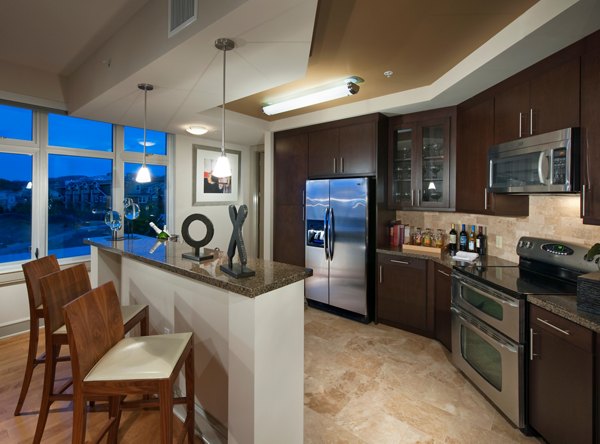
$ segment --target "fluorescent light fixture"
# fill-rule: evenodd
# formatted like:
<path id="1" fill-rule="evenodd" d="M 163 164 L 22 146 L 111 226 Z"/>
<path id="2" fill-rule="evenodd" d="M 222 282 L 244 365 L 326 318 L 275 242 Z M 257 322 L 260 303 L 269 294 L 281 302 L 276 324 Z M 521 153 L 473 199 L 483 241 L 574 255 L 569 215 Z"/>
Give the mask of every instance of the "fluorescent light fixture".
<path id="1" fill-rule="evenodd" d="M 189 133 L 195 135 L 202 135 L 207 133 L 208 131 L 209 130 L 205 127 L 201 126 L 190 126 L 185 130 Z"/>
<path id="2" fill-rule="evenodd" d="M 273 115 L 321 103 L 356 94 L 360 89 L 356 82 L 355 78 L 345 80 L 344 83 L 305 95 L 269 105 L 263 107 L 263 112 L 268 115 Z"/>

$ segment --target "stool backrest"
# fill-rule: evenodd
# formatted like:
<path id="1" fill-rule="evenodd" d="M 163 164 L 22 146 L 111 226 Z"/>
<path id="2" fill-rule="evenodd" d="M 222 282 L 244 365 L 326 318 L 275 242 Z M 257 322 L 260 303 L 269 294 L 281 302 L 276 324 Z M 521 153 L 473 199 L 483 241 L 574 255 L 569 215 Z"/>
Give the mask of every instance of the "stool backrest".
<path id="1" fill-rule="evenodd" d="M 106 283 L 71 302 L 64 307 L 64 312 L 71 358 L 74 384 L 80 384 L 83 379 L 102 356 L 124 337 L 124 328 L 119 299 L 112 281 Z"/>
<path id="2" fill-rule="evenodd" d="M 91 290 L 91 285 L 86 267 L 83 263 L 78 265 L 44 276 L 39 279 L 40 292 L 44 306 L 44 322 L 46 333 L 51 334 L 64 325 L 64 321 L 63 306 L 68 303 Z"/>
<path id="3" fill-rule="evenodd" d="M 56 258 L 54 255 L 50 255 L 22 264 L 22 268 L 24 273 L 28 294 L 30 310 L 32 310 L 39 306 L 42 302 L 40 291 L 39 280 L 41 277 L 60 270 L 60 267 Z"/>

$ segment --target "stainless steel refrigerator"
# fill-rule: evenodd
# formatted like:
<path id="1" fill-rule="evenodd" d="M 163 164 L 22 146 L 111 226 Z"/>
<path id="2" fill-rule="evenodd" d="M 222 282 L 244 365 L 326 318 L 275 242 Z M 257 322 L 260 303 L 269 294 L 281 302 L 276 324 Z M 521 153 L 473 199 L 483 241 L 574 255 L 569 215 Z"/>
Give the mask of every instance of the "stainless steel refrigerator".
<path id="1" fill-rule="evenodd" d="M 370 243 L 373 232 L 369 224 L 373 214 L 372 207 L 373 182 L 367 178 L 308 180 L 306 184 L 305 266 L 313 269 L 313 276 L 305 280 L 305 293 L 309 303 L 327 309 L 337 309 L 341 313 L 366 322 L 370 321 L 372 301 L 371 277 L 369 272 L 368 265 L 372 253 Z"/>

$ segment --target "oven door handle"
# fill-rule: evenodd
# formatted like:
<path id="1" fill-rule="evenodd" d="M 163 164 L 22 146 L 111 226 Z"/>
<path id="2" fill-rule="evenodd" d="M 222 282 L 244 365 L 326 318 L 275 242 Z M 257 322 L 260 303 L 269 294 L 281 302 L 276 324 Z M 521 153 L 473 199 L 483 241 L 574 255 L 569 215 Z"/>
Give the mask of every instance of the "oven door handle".
<path id="1" fill-rule="evenodd" d="M 466 282 L 463 278 L 456 278 L 460 283 L 461 285 L 466 287 L 491 299 L 501 304 L 506 305 L 513 307 L 517 307 L 519 306 L 518 302 L 512 300 L 506 299 L 495 294 L 491 291 L 487 289 L 481 288 L 480 287 Z M 461 298 L 462 299 L 462 292 L 460 292 Z"/>
<path id="2" fill-rule="evenodd" d="M 454 307 L 451 308 L 452 313 L 458 317 L 462 321 L 464 326 L 469 329 L 477 333 L 478 332 L 484 333 L 486 337 L 490 339 L 493 343 L 500 347 L 504 348 L 513 353 L 518 353 L 518 349 L 514 345 L 500 337 L 499 335 L 488 329 L 479 323 L 464 316 L 461 311 Z"/>

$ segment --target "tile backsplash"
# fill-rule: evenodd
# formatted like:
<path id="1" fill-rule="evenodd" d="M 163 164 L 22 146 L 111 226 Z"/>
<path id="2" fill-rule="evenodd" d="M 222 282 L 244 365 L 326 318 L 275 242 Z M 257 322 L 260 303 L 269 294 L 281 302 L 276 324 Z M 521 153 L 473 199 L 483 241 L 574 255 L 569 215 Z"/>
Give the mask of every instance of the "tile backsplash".
<path id="1" fill-rule="evenodd" d="M 566 196 L 531 195 L 529 202 L 529 217 L 505 217 L 460 213 L 397 211 L 397 219 L 414 227 L 441 229 L 448 233 L 453 222 L 457 225 L 457 231 L 460 231 L 460 224 L 485 226 L 484 231 L 487 235 L 488 242 L 488 254 L 509 260 L 517 262 L 518 258 L 515 249 L 518 239 L 522 236 L 531 236 L 547 238 L 579 243 L 589 247 L 600 240 L 600 226 L 584 225 L 579 215 L 580 207 L 580 195 Z M 497 247 L 497 237 L 501 237 L 501 247 Z"/>

